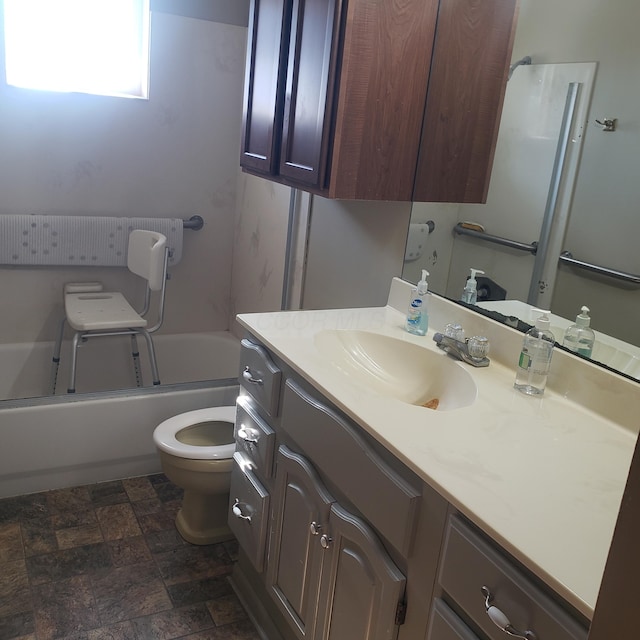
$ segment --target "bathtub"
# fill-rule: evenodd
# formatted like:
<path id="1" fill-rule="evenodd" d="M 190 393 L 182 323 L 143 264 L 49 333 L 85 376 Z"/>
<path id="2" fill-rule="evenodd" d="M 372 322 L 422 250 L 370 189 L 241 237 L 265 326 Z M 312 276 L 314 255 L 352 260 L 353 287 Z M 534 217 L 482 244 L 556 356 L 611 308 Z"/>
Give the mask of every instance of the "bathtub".
<path id="1" fill-rule="evenodd" d="M 95 340 L 97 352 L 90 354 L 91 341 L 81 348 L 78 363 L 78 393 L 52 396 L 41 397 L 50 386 L 52 343 L 0 346 L 0 362 L 3 368 L 10 362 L 14 372 L 0 372 L 0 392 L 22 398 L 0 400 L 0 498 L 51 489 L 75 486 L 160 472 L 160 465 L 151 436 L 158 423 L 172 415 L 193 409 L 234 404 L 238 391 L 237 381 L 240 347 L 238 340 L 227 332 L 207 333 L 159 336 L 155 338 L 162 386 L 115 390 L 134 380 L 127 341 L 121 339 L 123 354 L 117 349 L 115 341 L 102 352 L 110 339 Z M 63 349 L 58 385 L 65 387 L 67 382 L 66 349 Z M 140 346 L 144 382 L 150 381 L 147 370 L 145 347 L 143 342 Z"/>

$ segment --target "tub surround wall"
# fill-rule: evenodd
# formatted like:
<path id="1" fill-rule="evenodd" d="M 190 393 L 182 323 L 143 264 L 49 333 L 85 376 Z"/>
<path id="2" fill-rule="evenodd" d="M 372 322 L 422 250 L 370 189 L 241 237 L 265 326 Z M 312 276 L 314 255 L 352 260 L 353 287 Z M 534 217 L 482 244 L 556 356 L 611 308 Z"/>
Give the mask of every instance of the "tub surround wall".
<path id="1" fill-rule="evenodd" d="M 174 333 L 228 329 L 233 230 L 238 164 L 246 27 L 153 12 L 152 23 L 150 97 L 148 101 L 76 94 L 35 92 L 0 85 L 0 190 L 2 194 L 0 214 L 44 214 L 173 217 L 187 218 L 197 214 L 205 220 L 204 228 L 197 232 L 186 230 L 182 262 L 171 270 L 163 332 Z M 62 285 L 70 280 L 103 280 L 107 288 L 118 288 L 130 295 L 143 292 L 125 268 L 19 268 L 2 268 L 0 294 L 10 312 L 0 317 L 0 342 L 53 341 L 61 315 Z"/>
<path id="2" fill-rule="evenodd" d="M 168 13 L 240 26 L 248 26 L 249 0 L 235 0 L 231 3 L 226 0 L 182 0 L 178 3 L 173 0 L 150 0 L 150 7 L 152 12 Z"/>

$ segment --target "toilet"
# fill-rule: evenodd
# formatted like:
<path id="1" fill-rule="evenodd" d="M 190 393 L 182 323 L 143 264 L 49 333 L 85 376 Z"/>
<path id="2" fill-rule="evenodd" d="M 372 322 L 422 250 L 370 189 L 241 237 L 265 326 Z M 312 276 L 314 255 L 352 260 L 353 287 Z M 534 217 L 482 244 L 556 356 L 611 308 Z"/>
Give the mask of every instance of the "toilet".
<path id="1" fill-rule="evenodd" d="M 189 543 L 203 545 L 226 541 L 234 538 L 227 524 L 231 468 L 235 449 L 234 434 L 235 406 L 224 406 L 191 411 L 176 415 L 160 423 L 154 431 L 153 438 L 159 453 L 163 472 L 176 485 L 184 489 L 182 506 L 176 517 L 176 526 L 180 534 Z"/>

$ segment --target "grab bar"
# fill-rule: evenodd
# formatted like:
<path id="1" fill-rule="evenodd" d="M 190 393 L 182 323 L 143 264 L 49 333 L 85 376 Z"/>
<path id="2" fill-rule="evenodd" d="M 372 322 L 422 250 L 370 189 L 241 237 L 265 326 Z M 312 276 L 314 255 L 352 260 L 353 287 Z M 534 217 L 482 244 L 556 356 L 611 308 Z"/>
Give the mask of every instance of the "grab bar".
<path id="1" fill-rule="evenodd" d="M 528 244 L 502 237 L 489 234 L 483 231 L 477 231 L 466 227 L 461 223 L 459 223 L 454 226 L 454 232 L 460 235 L 466 235 L 492 243 L 531 253 L 532 255 L 536 255 L 537 249 L 537 242 L 533 242 Z"/>
<path id="2" fill-rule="evenodd" d="M 561 263 L 567 264 L 592 272 L 635 284 L 640 284 L 640 275 L 638 275 L 593 264 L 574 258 L 570 251 L 563 251 L 560 255 L 559 259 Z"/>
<path id="3" fill-rule="evenodd" d="M 195 215 L 187 220 L 183 220 L 183 229 L 190 229 L 196 231 L 202 229 L 204 225 L 204 221 L 202 217 L 198 215 Z"/>

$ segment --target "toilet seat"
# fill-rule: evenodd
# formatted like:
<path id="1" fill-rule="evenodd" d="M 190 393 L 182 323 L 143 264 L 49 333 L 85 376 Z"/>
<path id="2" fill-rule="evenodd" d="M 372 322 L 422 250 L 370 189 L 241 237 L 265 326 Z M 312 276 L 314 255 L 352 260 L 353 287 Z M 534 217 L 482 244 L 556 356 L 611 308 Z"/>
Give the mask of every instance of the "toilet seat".
<path id="1" fill-rule="evenodd" d="M 179 414 L 168 419 L 159 424 L 154 431 L 153 438 L 158 449 L 174 456 L 189 459 L 218 460 L 231 459 L 235 450 L 235 440 L 230 443 L 216 446 L 204 446 L 190 445 L 180 442 L 176 437 L 177 433 L 185 428 L 205 422 L 214 421 L 228 422 L 234 425 L 236 410 L 236 406 L 226 406 L 201 409 Z"/>

